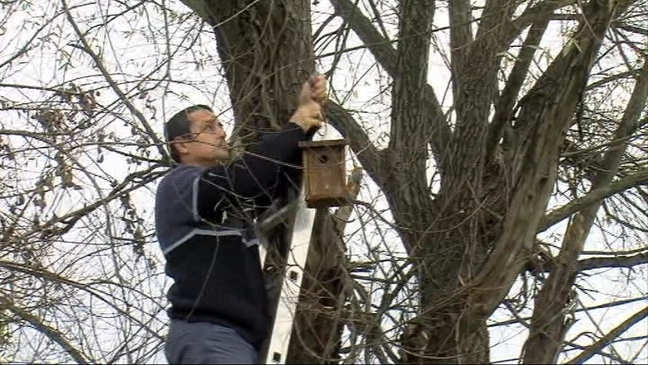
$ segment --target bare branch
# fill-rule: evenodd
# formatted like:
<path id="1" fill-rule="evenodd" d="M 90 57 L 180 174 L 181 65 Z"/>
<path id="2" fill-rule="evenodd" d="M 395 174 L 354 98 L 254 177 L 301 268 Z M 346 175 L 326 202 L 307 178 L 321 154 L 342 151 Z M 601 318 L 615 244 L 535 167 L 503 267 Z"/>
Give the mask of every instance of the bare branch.
<path id="1" fill-rule="evenodd" d="M 328 104 L 327 110 L 329 122 L 343 135 L 348 138 L 350 146 L 357 156 L 359 160 L 375 182 L 380 186 L 383 184 L 381 176 L 382 176 L 383 155 L 374 145 L 369 139 L 366 133 L 359 124 L 348 111 L 338 104 L 332 102 Z"/>
<path id="2" fill-rule="evenodd" d="M 495 106 L 495 114 L 489 129 L 489 134 L 487 140 L 487 162 L 491 162 L 497 145 L 498 145 L 504 129 L 511 121 L 513 109 L 536 52 L 549 23 L 548 16 L 537 20 L 531 27 L 509 76 L 505 86 Z"/>
<path id="3" fill-rule="evenodd" d="M 93 60 L 96 66 L 100 71 L 113 90 L 120 98 L 135 117 L 137 117 L 140 122 L 154 142 L 161 156 L 165 156 L 165 159 L 169 159 L 170 157 L 164 147 L 164 143 L 161 141 L 144 116 L 130 101 L 126 95 L 117 84 L 114 80 L 101 59 L 94 51 L 81 31 L 78 26 L 72 15 L 70 7 L 68 5 L 66 0 L 61 0 L 69 23 L 73 28 L 79 39 L 83 45 L 83 49 Z"/>
<path id="4" fill-rule="evenodd" d="M 561 0 L 557 1 L 541 1 L 532 6 L 528 6 L 521 15 L 520 15 L 509 24 L 506 25 L 507 29 L 504 34 L 506 39 L 505 44 L 510 44 L 520 32 L 534 22 L 539 18 L 546 16 L 563 7 L 577 3 L 577 0 Z"/>
<path id="5" fill-rule="evenodd" d="M 377 30 L 372 26 L 370 21 L 364 16 L 359 8 L 350 0 L 331 0 L 338 14 L 344 19 L 363 42 L 364 46 L 368 47 L 376 59 L 392 78 L 400 77 L 397 64 L 398 58 L 396 51 L 391 45 L 390 41 L 383 38 Z M 426 120 L 426 134 L 430 139 L 430 144 L 437 161 L 442 161 L 441 157 L 444 153 L 446 144 L 450 139 L 451 131 L 434 91 L 431 86 L 426 83 L 423 87 L 423 95 Z M 420 34 L 420 36 L 430 36 L 427 34 Z"/>
<path id="6" fill-rule="evenodd" d="M 560 253 L 556 259 L 556 266 L 547 279 L 536 298 L 533 313 L 532 325 L 525 346 L 524 363 L 542 363 L 556 361 L 569 324 L 565 319 L 566 314 L 564 309 L 570 302 L 570 294 L 578 273 L 578 258 L 583 250 L 585 242 L 601 204 L 600 200 L 595 203 L 586 206 L 573 216 L 569 223 L 562 245 Z M 591 190 L 609 186 L 620 167 L 621 159 L 627 148 L 627 142 L 623 142 L 636 130 L 642 110 L 648 96 L 648 62 L 646 62 L 640 77 L 637 81 L 621 121 L 614 135 L 614 140 L 622 141 L 607 151 L 604 156 L 603 169 L 599 170 L 594 177 Z M 598 12 L 604 23 L 586 24 L 594 29 L 601 27 L 605 28 L 614 15 L 622 12 L 624 7 L 617 4 L 610 4 L 606 7 L 591 6 L 586 9 L 586 13 Z"/>
<path id="7" fill-rule="evenodd" d="M 369 49 L 380 64 L 387 72 L 390 76 L 394 77 L 397 73 L 397 59 L 396 50 L 392 46 L 390 40 L 386 39 L 374 28 L 369 19 L 366 18 L 356 4 L 350 0 L 332 0 L 331 2 L 335 9 L 336 13 L 340 16 L 349 24 L 352 29 Z"/>
<path id="8" fill-rule="evenodd" d="M 648 307 L 645 308 L 636 313 L 624 321 L 619 325 L 613 329 L 595 343 L 589 346 L 580 354 L 566 363 L 567 364 L 582 364 L 607 346 L 608 346 L 618 337 L 635 324 L 648 316 Z"/>
<path id="9" fill-rule="evenodd" d="M 35 329 L 42 333 L 56 343 L 74 359 L 79 364 L 89 364 L 89 362 L 84 354 L 76 348 L 74 346 L 70 341 L 65 338 L 62 333 L 55 328 L 44 323 L 41 319 L 25 310 L 24 310 L 13 305 L 9 299 L 0 297 L 0 308 L 4 307 L 18 316 L 18 317 L 32 325 Z"/>
<path id="10" fill-rule="evenodd" d="M 518 127 L 521 139 L 514 159 L 520 159 L 514 164 L 519 164 L 520 172 L 515 175 L 517 179 L 516 186 L 501 232 L 487 261 L 476 276 L 475 283 L 480 289 L 472 300 L 476 314 L 485 311 L 478 316 L 487 316 L 495 310 L 512 285 L 524 261 L 520 259 L 530 249 L 535 237 L 535 232 L 530 232 L 528 228 L 538 226 L 554 185 L 557 167 L 558 148 L 564 131 L 572 117 L 578 100 L 578 93 L 587 79 L 594 58 L 600 46 L 600 38 L 606 31 L 610 20 L 614 15 L 617 9 L 605 9 L 591 16 L 592 25 L 581 24 L 581 27 L 593 27 L 594 31 L 579 32 L 578 46 L 567 46 L 548 68 L 530 92 L 520 111 L 520 123 L 526 127 Z M 546 107 L 547 103 L 553 103 L 551 107 Z M 532 147 L 533 152 L 525 150 Z"/>
<path id="11" fill-rule="evenodd" d="M 644 171 L 630 175 L 609 184 L 589 192 L 581 198 L 575 199 L 560 207 L 553 210 L 544 216 L 539 226 L 538 232 L 541 232 L 565 219 L 589 205 L 610 197 L 616 194 L 648 182 L 648 171 Z"/>
<path id="12" fill-rule="evenodd" d="M 638 265 L 647 264 L 648 262 L 648 252 L 644 252 L 636 255 L 630 256 L 602 257 L 589 258 L 579 261 L 577 266 L 579 271 L 607 268 L 631 268 Z"/>
<path id="13" fill-rule="evenodd" d="M 621 306 L 633 303 L 640 301 L 644 301 L 647 299 L 645 297 L 641 297 L 637 298 L 627 299 L 617 301 L 583 308 L 574 309 L 574 313 L 589 311 L 614 307 Z M 531 320 L 531 317 L 519 317 L 518 315 L 515 319 L 497 322 L 488 325 L 488 327 L 508 326 L 512 324 L 521 323 L 527 327 L 528 327 L 528 321 Z"/>

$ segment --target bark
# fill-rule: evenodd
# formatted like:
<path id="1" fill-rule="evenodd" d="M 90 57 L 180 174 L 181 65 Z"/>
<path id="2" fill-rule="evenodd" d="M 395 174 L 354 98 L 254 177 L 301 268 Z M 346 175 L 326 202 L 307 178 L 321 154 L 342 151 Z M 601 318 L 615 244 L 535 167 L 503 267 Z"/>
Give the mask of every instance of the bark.
<path id="1" fill-rule="evenodd" d="M 537 20 L 530 28 L 527 36 L 502 92 L 495 105 L 495 114 L 489 129 L 489 134 L 487 140 L 487 163 L 493 163 L 496 148 L 505 130 L 510 131 L 507 127 L 509 122 L 513 116 L 513 111 L 519 94 L 532 62 L 549 23 L 549 15 L 545 15 Z"/>
<path id="2" fill-rule="evenodd" d="M 556 265 L 536 298 L 529 336 L 525 344 L 524 363 L 555 363 L 561 350 L 565 335 L 570 326 L 565 309 L 572 299 L 571 291 L 579 270 L 578 258 L 583 250 L 584 244 L 602 202 L 600 200 L 586 206 L 573 216 L 569 223 L 562 245 L 561 252 L 556 259 Z M 627 148 L 627 137 L 633 134 L 639 124 L 639 119 L 648 96 L 648 62 L 646 62 L 637 80 L 632 94 L 623 117 L 612 140 L 617 141 L 603 156 L 603 169 L 599 170 L 594 179 L 591 190 L 603 189 L 611 184 L 618 171 L 623 155 Z M 601 20 L 606 26 L 614 15 L 620 12 L 623 8 L 616 5 L 603 10 Z"/>
<path id="3" fill-rule="evenodd" d="M 395 80 L 403 71 L 398 69 L 399 55 L 389 39 L 385 39 L 374 27 L 352 0 L 330 0 L 336 12 L 358 36 L 371 52 L 383 69 Z M 422 102 L 421 110 L 426 110 L 419 118 L 423 119 L 422 127 L 437 163 L 441 163 L 444 152 L 451 135 L 451 131 L 437 98 L 431 86 L 425 81 L 422 85 L 417 80 L 417 84 L 422 88 L 417 91 L 422 94 Z M 367 167 L 367 172 L 382 189 L 382 175 L 376 179 L 373 175 L 373 171 Z M 430 34 L 422 33 L 419 38 L 428 38 Z M 384 155 L 391 155 L 390 149 L 386 149 Z M 420 50 L 413 49 L 417 54 Z M 417 96 L 417 100 L 421 100 L 421 98 Z M 426 44 L 425 49 L 429 48 Z"/>
<path id="4" fill-rule="evenodd" d="M 443 178 L 449 181 L 447 190 L 442 189 L 436 201 L 445 203 L 431 230 L 441 232 L 428 241 L 426 257 L 444 257 L 427 268 L 435 267 L 433 279 L 423 284 L 424 296 L 432 301 L 412 327 L 418 330 L 409 332 L 404 340 L 409 341 L 412 353 L 425 342 L 423 354 L 435 358 L 435 362 L 455 362 L 467 354 L 459 352 L 466 338 L 477 332 L 507 294 L 532 247 L 536 232 L 556 180 L 559 150 L 599 47 L 601 39 L 615 13 L 607 9 L 600 9 L 597 2 L 588 12 L 588 24 L 582 23 L 581 28 L 592 27 L 590 32 L 576 32 L 575 45 L 568 45 L 539 79 L 529 93 L 518 102 L 518 114 L 511 133 L 502 153 L 503 165 L 490 166 L 494 171 L 483 172 L 485 164 L 482 153 L 485 145 L 483 121 L 474 110 L 480 110 L 491 97 L 490 88 L 485 86 L 490 80 L 489 68 L 491 60 L 482 59 L 483 68 L 462 84 L 467 87 L 457 103 L 466 103 L 474 108 L 458 106 L 458 119 L 452 152 L 447 154 L 458 166 Z M 476 62 L 486 52 L 474 52 L 471 61 Z M 411 362 L 425 363 L 425 357 L 420 355 Z M 483 100 L 467 101 L 481 94 Z M 480 261 L 485 258 L 484 249 L 489 253 L 486 262 Z M 488 207 L 489 214 L 483 213 L 482 206 Z M 497 48 L 497 43 L 490 43 L 490 48 Z M 474 49 L 481 49 L 476 41 Z M 483 191 L 483 183 L 490 189 Z M 480 222 L 480 213 L 485 218 Z"/>
<path id="5" fill-rule="evenodd" d="M 311 35 L 310 2 L 306 0 L 255 1 L 247 0 L 215 1 L 199 0 L 182 0 L 213 27 L 218 46 L 218 51 L 229 87 L 236 123 L 234 135 L 241 144 L 241 150 L 256 140 L 258 133 L 277 129 L 286 122 L 295 107 L 296 97 L 302 83 L 315 72 Z M 344 246 L 341 241 L 342 231 L 336 225 L 327 209 L 317 211 L 314 233 L 305 270 L 296 319 L 286 363 L 328 363 L 337 357 L 341 332 L 341 323 L 332 324 L 332 316 L 339 311 L 344 299 Z M 278 273 L 283 274 L 283 260 L 279 258 L 287 253 L 292 217 L 287 225 L 280 225 L 267 232 L 270 246 L 265 263 L 278 268 Z M 347 130 L 356 132 L 352 145 L 357 147 L 364 133 L 344 111 L 331 108 L 340 115 Z"/>
<path id="6" fill-rule="evenodd" d="M 399 18 L 408 20 L 400 22 L 397 61 L 392 92 L 392 108 L 390 138 L 387 156 L 391 170 L 382 178 L 386 182 L 387 198 L 392 208 L 406 248 L 411 255 L 416 257 L 415 243 L 419 237 L 419 232 L 423 232 L 429 222 L 429 217 L 432 207 L 426 176 L 426 164 L 428 160 L 427 148 L 427 137 L 425 133 L 425 96 L 420 92 L 427 84 L 430 35 L 430 30 L 435 9 L 434 2 L 419 0 L 401 1 L 399 9 L 400 14 Z"/>
<path id="7" fill-rule="evenodd" d="M 235 133 L 246 144 L 256 140 L 259 133 L 275 130 L 288 121 L 295 104 L 297 95 L 302 83 L 315 71 L 311 37 L 310 6 L 309 1 L 260 1 L 236 0 L 215 2 L 202 0 L 182 0 L 185 4 L 191 8 L 214 28 L 218 51 L 228 85 L 236 122 Z"/>
<path id="8" fill-rule="evenodd" d="M 343 311 L 343 305 L 347 300 L 352 281 L 346 268 L 345 254 L 346 246 L 343 240 L 344 230 L 352 210 L 351 205 L 338 208 L 333 215 L 324 210 L 319 210 L 316 214 L 317 225 L 313 233 L 312 248 L 307 259 L 291 342 L 289 347 L 287 363 L 302 364 L 307 363 L 332 364 L 338 362 L 343 328 L 348 319 Z M 361 170 L 355 170 L 348 179 L 348 191 L 350 199 L 355 199 L 360 190 Z"/>
<path id="9" fill-rule="evenodd" d="M 338 104 L 328 108 L 334 124 L 349 140 L 352 148 L 388 200 L 400 236 L 417 268 L 421 294 L 419 316 L 405 325 L 401 339 L 401 363 L 489 363 L 489 341 L 485 321 L 501 303 L 531 253 L 536 234 L 545 224 L 559 218 L 555 215 L 543 216 L 556 179 L 559 153 L 604 33 L 619 9 L 610 10 L 606 1 L 592 1 L 571 45 L 567 45 L 524 97 L 518 101 L 522 81 L 553 11 L 576 1 L 536 2 L 515 19 L 509 0 L 486 0 L 476 37 L 472 39 L 466 20 L 471 18 L 465 1 L 451 2 L 451 14 L 453 53 L 453 80 L 456 126 L 452 132 L 431 87 L 427 83 L 428 58 L 434 1 L 408 0 L 399 2 L 399 33 L 396 47 L 379 33 L 351 0 L 331 0 L 336 12 L 359 37 L 394 81 L 390 144 L 386 150 L 378 152 L 357 122 Z M 249 125 L 273 129 L 290 110 L 297 88 L 312 67 L 308 2 L 283 0 L 271 2 L 229 1 L 224 4 L 202 0 L 184 0 L 213 25 L 220 24 L 215 30 L 236 113 L 243 130 L 255 132 Z M 318 211 L 317 234 L 311 249 L 301 302 L 288 361 L 309 363 L 335 362 L 340 337 L 339 306 L 345 297 L 347 275 L 343 266 L 343 247 L 330 216 Z M 522 30 L 533 25 L 501 97 L 497 94 L 496 77 L 499 67 L 499 55 Z M 442 188 L 433 201 L 425 177 L 429 146 L 442 177 Z M 607 196 L 611 190 L 595 190 L 584 200 Z M 489 124 L 491 108 L 495 106 L 496 118 Z M 556 213 L 573 212 L 571 205 Z"/>

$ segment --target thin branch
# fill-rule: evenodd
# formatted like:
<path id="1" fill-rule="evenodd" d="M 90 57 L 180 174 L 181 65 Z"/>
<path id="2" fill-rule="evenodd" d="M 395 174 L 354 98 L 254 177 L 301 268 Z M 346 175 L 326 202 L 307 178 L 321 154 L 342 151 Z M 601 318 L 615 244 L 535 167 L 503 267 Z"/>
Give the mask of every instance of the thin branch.
<path id="1" fill-rule="evenodd" d="M 643 35 L 648 36 L 648 29 L 637 27 L 629 25 L 618 25 L 617 28 L 630 32 Z"/>
<path id="2" fill-rule="evenodd" d="M 631 268 L 635 266 L 648 263 L 648 252 L 644 252 L 636 255 L 630 256 L 604 257 L 598 257 L 581 260 L 578 263 L 578 271 L 607 268 Z"/>
<path id="3" fill-rule="evenodd" d="M 350 146 L 367 172 L 380 187 L 382 183 L 380 178 L 382 167 L 382 154 L 370 140 L 366 133 L 360 125 L 346 109 L 334 102 L 328 103 L 327 112 L 329 123 L 333 126 L 346 138 L 348 138 Z"/>
<path id="4" fill-rule="evenodd" d="M 136 318 L 125 310 L 119 308 L 118 303 L 112 302 L 106 297 L 111 296 L 109 292 L 92 287 L 99 284 L 103 284 L 120 285 L 116 283 L 104 280 L 92 281 L 84 283 L 73 280 L 56 273 L 47 270 L 43 268 L 36 268 L 26 265 L 9 261 L 0 260 L 0 267 L 12 271 L 16 271 L 37 277 L 50 282 L 64 284 L 86 292 L 113 308 L 118 314 L 128 319 L 133 321 L 155 338 L 162 341 L 164 337 L 150 328 L 140 320 Z M 3 304 L 0 297 L 0 308 Z M 158 310 L 163 311 L 163 306 Z M 133 287 L 129 290 L 135 290 Z M 142 295 L 142 292 L 137 293 Z M 153 312 L 153 315 L 158 314 Z M 117 299 L 113 297 L 111 299 Z"/>
<path id="5" fill-rule="evenodd" d="M 621 300 L 614 302 L 606 303 L 591 307 L 581 308 L 574 310 L 574 313 L 589 311 L 614 307 L 628 304 L 640 301 L 644 301 L 647 299 L 644 297 L 636 298 Z M 513 319 L 494 323 L 488 325 L 488 327 L 511 326 L 509 325 L 521 323 L 526 326 L 526 322 L 530 321 L 532 317 L 521 317 Z"/>
<path id="6" fill-rule="evenodd" d="M 361 40 L 369 49 L 373 55 L 380 64 L 387 72 L 390 76 L 394 77 L 397 72 L 397 58 L 396 51 L 389 41 L 380 34 L 371 23 L 369 19 L 363 15 L 360 9 L 350 0 L 332 0 L 331 3 L 334 7 L 336 13 L 346 21 Z"/>
<path id="7" fill-rule="evenodd" d="M 24 46 L 13 55 L 2 63 L 0 65 L 0 69 L 4 67 L 9 64 L 23 55 L 27 54 L 31 49 L 29 46 L 44 29 L 51 26 L 51 25 L 59 16 L 65 13 L 62 11 L 55 14 L 37 30 L 27 42 L 25 42 Z M 75 9 L 83 6 L 92 5 L 90 4 L 83 4 L 77 5 L 72 7 L 71 9 Z"/>
<path id="8" fill-rule="evenodd" d="M 604 348 L 612 343 L 614 339 L 618 337 L 635 324 L 648 316 L 648 307 L 646 307 L 635 314 L 610 331 L 603 337 L 595 343 L 587 347 L 582 353 L 566 363 L 567 364 L 581 364 L 583 363 L 599 352 Z"/>
<path id="9" fill-rule="evenodd" d="M 66 0 L 61 0 L 63 7 L 65 10 L 68 21 L 74 30 L 83 45 L 82 50 L 88 54 L 92 59 L 97 67 L 113 90 L 124 103 L 129 110 L 142 124 L 142 125 L 153 140 L 161 156 L 165 158 L 170 158 L 164 147 L 164 143 L 161 141 L 144 116 L 130 101 L 128 97 L 119 87 L 106 68 L 101 59 L 92 49 L 74 19 Z"/>
<path id="10" fill-rule="evenodd" d="M 4 307 L 19 317 L 32 325 L 37 330 L 42 333 L 60 346 L 64 350 L 79 364 L 89 364 L 89 362 L 84 354 L 83 354 L 77 349 L 56 329 L 42 322 L 42 320 L 34 315 L 31 314 L 27 311 L 17 307 L 8 299 L 0 296 L 0 307 Z"/>
<path id="11" fill-rule="evenodd" d="M 523 13 L 512 22 L 506 25 L 507 29 L 505 33 L 506 45 L 510 44 L 519 33 L 519 32 L 527 27 L 539 18 L 549 14 L 553 14 L 553 12 L 563 7 L 576 3 L 578 0 L 562 0 L 560 1 L 543 1 L 539 2 L 534 6 L 530 6 L 525 9 Z"/>
<path id="12" fill-rule="evenodd" d="M 392 78 L 398 77 L 397 58 L 396 50 L 391 46 L 391 42 L 383 37 L 372 25 L 369 19 L 364 16 L 359 8 L 350 0 L 332 0 L 331 2 L 339 16 L 343 17 L 364 44 L 364 47 L 368 48 L 376 59 Z M 437 161 L 441 161 L 445 147 L 452 133 L 449 126 L 446 122 L 444 114 L 432 87 L 426 83 L 423 88 L 424 98 L 427 119 L 425 123 L 428 129 L 426 134 L 430 136 L 432 150 Z M 425 33 L 420 36 L 430 36 Z"/>
<path id="13" fill-rule="evenodd" d="M 631 175 L 629 175 L 606 186 L 593 190 L 582 197 L 574 200 L 562 206 L 551 211 L 544 216 L 539 226 L 538 233 L 542 232 L 589 205 L 636 186 L 648 182 L 648 170 Z"/>

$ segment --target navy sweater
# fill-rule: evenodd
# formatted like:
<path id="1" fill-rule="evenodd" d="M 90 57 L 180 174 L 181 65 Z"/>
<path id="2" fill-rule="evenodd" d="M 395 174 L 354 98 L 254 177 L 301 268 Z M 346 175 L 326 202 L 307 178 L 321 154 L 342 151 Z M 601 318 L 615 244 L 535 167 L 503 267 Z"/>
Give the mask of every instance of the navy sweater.
<path id="1" fill-rule="evenodd" d="M 299 141 L 308 140 L 312 135 L 293 124 L 279 132 L 267 134 L 243 157 L 226 166 L 208 168 L 178 164 L 163 177 L 157 189 L 155 212 L 157 238 L 166 259 L 165 271 L 174 281 L 167 294 L 171 305 L 168 311 L 170 318 L 191 321 L 206 321 L 231 327 L 250 343 L 258 348 L 266 337 L 270 319 L 259 254 L 258 239 L 252 222 L 263 206 L 267 206 L 293 180 L 299 176 L 299 169 L 285 165 L 301 166 L 301 152 L 297 145 Z"/>

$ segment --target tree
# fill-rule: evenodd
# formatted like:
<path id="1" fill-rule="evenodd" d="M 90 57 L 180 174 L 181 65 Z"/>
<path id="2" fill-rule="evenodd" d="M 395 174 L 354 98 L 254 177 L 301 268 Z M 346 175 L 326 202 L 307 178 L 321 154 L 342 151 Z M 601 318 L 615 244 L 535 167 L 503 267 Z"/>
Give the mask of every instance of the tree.
<path id="1" fill-rule="evenodd" d="M 388 147 L 379 151 L 349 112 L 334 104 L 330 113 L 331 122 L 349 139 L 358 159 L 387 198 L 399 235 L 416 269 L 421 300 L 419 314 L 402 335 L 403 362 L 448 361 L 489 362 L 486 321 L 502 302 L 522 270 L 541 247 L 534 237 L 548 225 L 571 217 L 560 253 L 555 259 L 555 265 L 538 296 L 528 341 L 527 362 L 552 362 L 560 352 L 565 325 L 564 313 L 578 270 L 577 262 L 602 200 L 580 204 L 547 222 L 545 211 L 558 180 L 561 151 L 570 146 L 576 155 L 586 154 L 570 132 L 574 126 L 582 128 L 586 116 L 590 131 L 600 123 L 585 101 L 592 68 L 598 63 L 606 35 L 625 33 L 619 25 L 640 6 L 634 2 L 591 2 L 579 8 L 570 42 L 533 83 L 524 83 L 542 36 L 558 12 L 576 4 L 566 1 L 513 4 L 507 1 L 488 1 L 478 10 L 468 0 L 448 3 L 450 30 L 450 69 L 452 76 L 452 118 L 446 116 L 428 82 L 429 52 L 437 1 L 401 1 L 396 10 L 399 21 L 394 39 L 382 34 L 352 1 L 333 0 L 334 14 L 345 22 L 334 35 L 353 30 L 391 79 L 391 122 Z M 264 4 L 242 1 L 219 3 L 184 1 L 214 27 L 232 95 L 240 116 L 250 115 L 260 100 L 282 100 L 282 89 L 291 91 L 312 67 L 302 63 L 313 59 L 310 38 L 309 8 L 307 2 L 273 2 Z M 619 173 L 628 144 L 624 142 L 642 127 L 642 110 L 648 94 L 640 59 L 635 66 L 628 65 L 637 79 L 635 91 L 612 134 L 599 136 L 615 145 L 605 150 L 596 170 L 583 166 L 591 182 L 590 195 L 609 187 Z M 502 55 L 525 29 L 528 34 L 501 91 L 498 82 Z M 426 174 L 429 159 L 434 159 L 439 176 L 438 191 L 433 195 Z M 290 99 L 265 111 L 266 118 L 280 120 L 292 103 Z M 374 24 L 382 25 L 377 3 L 369 2 L 374 11 Z M 633 182 L 646 180 L 641 168 L 630 176 Z M 296 339 L 292 354 L 298 358 L 308 351 L 299 351 Z M 243 104 L 239 95 L 251 95 Z"/>
<path id="2" fill-rule="evenodd" d="M 3 98 L 3 108 L 13 120 L 33 121 L 25 127 L 3 128 L 2 162 L 12 167 L 0 176 L 3 188 L 2 282 L 13 286 L 0 297 L 14 342 L 33 328 L 77 362 L 129 357 L 135 361 L 150 358 L 151 348 L 159 347 L 163 325 L 156 315 L 165 305 L 161 288 L 144 289 L 157 268 L 136 263 L 157 260 L 144 243 L 153 241 L 152 225 L 132 198 L 164 173 L 166 153 L 161 147 L 160 123 L 169 108 L 164 99 L 182 100 L 178 91 L 194 80 L 178 71 L 179 62 L 193 63 L 196 70 L 217 64 L 228 88 L 216 94 L 228 96 L 235 122 L 234 134 L 242 151 L 261 132 L 278 128 L 294 106 L 293 98 L 302 81 L 319 66 L 331 78 L 333 101 L 326 112 L 330 124 L 349 141 L 352 156 L 367 174 L 353 209 L 320 210 L 289 355 L 291 362 L 336 362 L 339 357 L 384 363 L 489 363 L 491 346 L 489 318 L 507 311 L 515 318 L 503 324 L 524 324 L 528 335 L 518 359 L 527 363 L 584 362 L 596 355 L 618 362 L 632 362 L 631 355 L 620 356 L 613 343 L 647 315 L 645 308 L 627 316 L 609 330 L 594 328 L 591 342 L 572 332 L 575 318 L 590 307 L 609 307 L 645 299 L 646 291 L 626 301 L 585 305 L 579 296 L 600 288 L 592 281 L 611 269 L 640 282 L 648 258 L 645 243 L 648 170 L 645 151 L 648 87 L 646 1 L 409 1 L 337 0 L 311 6 L 310 1 L 184 0 L 177 2 L 119 4 L 51 2 L 58 11 L 34 22 L 34 36 L 0 62 L 2 88 L 23 92 Z M 7 82 L 37 45 L 54 47 L 61 69 L 78 70 L 77 62 L 86 62 L 96 69 L 74 81 L 19 85 Z M 130 77 L 112 42 L 132 39 L 110 25 L 125 19 L 136 25 L 131 32 L 150 37 L 156 57 L 141 67 L 149 72 Z M 74 339 L 97 331 L 86 328 L 107 310 L 122 320 L 109 332 L 120 339 L 114 346 Z M 101 154 L 134 165 L 117 179 L 97 168 Z M 103 269 L 80 278 L 77 264 L 94 262 L 104 256 Z M 71 290 L 105 300 L 106 306 L 70 301 Z M 80 206 L 61 215 L 43 205 L 67 200 Z M 7 2 L 2 4 L 14 18 L 36 4 Z M 118 119 L 132 128 L 133 137 L 105 130 Z M 37 153 L 45 157 L 41 171 L 29 172 L 29 156 Z M 448 88 L 439 83 L 440 68 L 429 65 L 439 59 L 443 62 Z M 98 23 L 84 16 L 85 5 L 100 10 Z M 606 242 L 607 250 L 585 249 L 596 244 L 592 231 Z M 71 236 L 99 244 L 75 248 Z M 350 253 L 366 244 L 364 263 Z M 273 234 L 278 245 L 286 232 L 281 226 Z M 562 44 L 550 44 L 551 36 L 566 39 Z M 66 39 L 70 46 L 59 47 L 54 39 Z M 94 222 L 101 222 L 108 231 L 99 233 Z M 87 311 L 87 317 L 69 310 L 78 307 Z M 362 197 L 380 191 L 374 202 Z M 36 184 L 13 182 L 33 178 Z M 355 194 L 360 185 L 354 174 Z"/>

